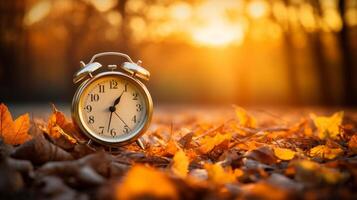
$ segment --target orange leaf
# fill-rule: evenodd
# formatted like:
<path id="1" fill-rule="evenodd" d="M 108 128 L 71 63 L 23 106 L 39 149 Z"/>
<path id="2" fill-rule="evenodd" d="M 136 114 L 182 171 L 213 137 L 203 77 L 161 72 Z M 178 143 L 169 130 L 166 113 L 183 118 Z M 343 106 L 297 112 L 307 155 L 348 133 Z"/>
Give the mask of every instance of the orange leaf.
<path id="1" fill-rule="evenodd" d="M 178 199 L 178 194 L 176 189 L 172 182 L 165 174 L 153 168 L 147 167 L 141 165 L 137 165 L 132 168 L 128 172 L 121 183 L 117 185 L 116 190 L 116 199 L 120 200 L 148 198 L 149 199 Z"/>
<path id="2" fill-rule="evenodd" d="M 74 144 L 75 143 L 77 142 L 75 138 L 71 135 L 70 134 L 75 131 L 74 130 L 72 123 L 67 121 L 63 113 L 57 110 L 57 109 L 53 104 L 53 112 L 48 121 L 48 131 L 46 131 L 50 136 L 56 139 L 62 136 L 70 142 Z"/>
<path id="3" fill-rule="evenodd" d="M 276 147 L 275 146 L 274 151 L 275 156 L 282 160 L 289 160 L 293 159 L 296 153 L 296 152 L 289 149 L 284 148 L 280 148 Z"/>
<path id="4" fill-rule="evenodd" d="M 187 176 L 189 164 L 190 164 L 189 158 L 188 158 L 183 150 L 178 150 L 180 151 L 177 151 L 173 158 L 173 162 L 171 168 L 171 169 L 173 172 L 175 174 L 180 177 L 184 178 Z"/>
<path id="5" fill-rule="evenodd" d="M 216 146 L 220 144 L 225 141 L 230 141 L 231 137 L 231 134 L 227 133 L 226 134 L 222 134 L 218 133 L 213 137 L 207 136 L 202 139 L 200 143 L 201 143 L 201 145 L 199 149 L 202 153 L 207 153 L 213 149 Z"/>
<path id="6" fill-rule="evenodd" d="M 333 159 L 342 154 L 343 152 L 343 150 L 342 149 L 337 147 L 338 148 L 331 148 L 325 145 L 318 145 L 311 149 L 310 148 L 309 154 L 311 157 L 315 157 L 323 159 Z"/>
<path id="7" fill-rule="evenodd" d="M 236 114 L 237 120 L 238 118 L 239 125 L 240 125 L 245 127 L 256 128 L 257 124 L 256 119 L 250 115 L 248 114 L 246 110 L 238 106 L 234 106 Z"/>
<path id="8" fill-rule="evenodd" d="M 22 115 L 19 117 L 14 121 L 13 120 L 10 112 L 5 104 L 0 104 L 0 134 L 1 136 L 7 144 L 16 145 L 21 144 L 25 142 L 30 139 L 31 139 L 31 137 L 28 133 L 28 132 L 30 125 L 29 115 L 27 114 Z"/>
<path id="9" fill-rule="evenodd" d="M 348 143 L 348 147 L 352 152 L 356 154 L 357 152 L 357 136 L 356 134 L 352 136 Z"/>
<path id="10" fill-rule="evenodd" d="M 217 184 L 222 184 L 235 182 L 236 181 L 238 177 L 243 175 L 243 171 L 239 169 L 233 170 L 231 168 L 227 168 L 226 171 L 220 164 L 216 163 L 214 164 L 205 164 L 204 168 L 207 170 L 208 178 L 211 181 Z"/>

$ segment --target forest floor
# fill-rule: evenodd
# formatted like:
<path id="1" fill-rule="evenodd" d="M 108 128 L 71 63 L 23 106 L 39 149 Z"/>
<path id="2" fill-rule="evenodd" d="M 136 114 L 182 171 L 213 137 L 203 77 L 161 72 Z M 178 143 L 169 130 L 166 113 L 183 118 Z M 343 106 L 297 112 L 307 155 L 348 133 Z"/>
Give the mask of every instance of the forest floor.
<path id="1" fill-rule="evenodd" d="M 275 199 L 357 199 L 357 110 L 332 108 L 242 108 L 237 106 L 215 107 L 175 106 L 161 106 L 155 109 L 153 120 L 149 129 L 142 138 L 147 149 L 142 150 L 134 143 L 120 148 L 113 155 L 102 149 L 95 149 L 86 143 L 81 133 L 75 129 L 70 119 L 68 106 L 32 106 L 11 105 L 9 111 L 6 105 L 0 104 L 0 199 Z M 16 120 L 11 116 L 19 116 Z"/>

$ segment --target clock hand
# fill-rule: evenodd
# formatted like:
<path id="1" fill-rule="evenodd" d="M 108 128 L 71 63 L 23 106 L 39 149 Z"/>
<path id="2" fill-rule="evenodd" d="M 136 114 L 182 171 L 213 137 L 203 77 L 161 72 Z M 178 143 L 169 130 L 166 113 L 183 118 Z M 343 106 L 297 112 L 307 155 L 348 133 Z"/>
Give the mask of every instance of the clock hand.
<path id="1" fill-rule="evenodd" d="M 111 112 L 110 115 L 108 126 L 107 132 L 109 132 L 110 128 L 111 120 L 112 120 L 112 116 L 113 112 Z"/>
<path id="2" fill-rule="evenodd" d="M 119 103 L 124 92 L 124 89 L 123 91 L 120 95 L 114 102 L 113 106 L 110 106 L 109 109 L 110 113 L 111 111 L 110 115 L 108 127 L 107 132 L 109 132 L 110 128 L 111 121 L 113 112 L 117 111 L 116 110 L 116 107 L 115 106 Z"/>
<path id="3" fill-rule="evenodd" d="M 114 113 L 122 122 L 125 126 L 127 126 L 130 131 L 132 131 L 122 118 L 117 114 L 118 113 L 114 111 Z"/>
<path id="4" fill-rule="evenodd" d="M 123 91 L 120 95 L 114 102 L 113 107 L 114 107 L 119 103 L 124 92 L 124 89 Z"/>

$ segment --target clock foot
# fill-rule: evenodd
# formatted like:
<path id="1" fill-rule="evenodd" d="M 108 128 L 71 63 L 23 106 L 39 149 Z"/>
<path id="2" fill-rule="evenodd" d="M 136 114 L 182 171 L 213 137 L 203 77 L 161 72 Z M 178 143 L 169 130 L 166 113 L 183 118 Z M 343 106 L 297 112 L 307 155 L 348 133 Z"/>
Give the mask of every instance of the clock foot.
<path id="1" fill-rule="evenodd" d="M 142 149 L 145 150 L 145 146 L 141 138 L 138 138 L 140 139 L 136 140 L 136 144 Z"/>

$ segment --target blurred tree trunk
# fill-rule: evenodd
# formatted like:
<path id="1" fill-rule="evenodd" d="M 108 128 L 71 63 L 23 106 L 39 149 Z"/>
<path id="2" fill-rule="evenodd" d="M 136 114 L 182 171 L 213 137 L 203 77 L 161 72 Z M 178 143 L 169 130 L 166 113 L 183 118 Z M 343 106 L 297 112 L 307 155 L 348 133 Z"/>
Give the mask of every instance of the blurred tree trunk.
<path id="1" fill-rule="evenodd" d="M 349 41 L 349 31 L 344 15 L 345 17 L 346 7 L 346 1 L 344 0 L 340 0 L 339 3 L 339 11 L 341 15 L 342 21 L 342 28 L 338 35 L 339 36 L 339 40 L 341 55 L 341 67 L 343 72 L 343 76 L 344 96 L 344 104 L 345 106 L 349 106 L 356 105 L 357 103 L 357 90 L 353 78 L 357 70 L 356 63 L 353 63 L 353 60 L 352 49 L 350 46 Z"/>
<path id="2" fill-rule="evenodd" d="M 309 41 L 309 43 L 311 46 L 313 55 L 313 60 L 315 61 L 315 65 L 317 69 L 319 82 L 320 91 L 321 91 L 320 97 L 320 101 L 322 105 L 330 105 L 332 102 L 331 91 L 330 93 L 331 86 L 330 84 L 328 75 L 326 59 L 323 50 L 323 46 L 321 42 L 321 34 L 319 30 L 316 31 L 309 34 L 310 43 Z M 322 12 L 320 4 L 320 1 L 310 0 L 314 10 L 315 21 L 319 21 L 320 20 L 322 16 Z"/>
<path id="3" fill-rule="evenodd" d="M 68 27 L 68 35 L 67 46 L 65 52 L 65 57 L 66 69 L 69 69 L 68 74 L 70 75 L 66 77 L 66 82 L 69 85 L 65 88 L 71 88 L 66 90 L 65 99 L 60 99 L 66 101 L 70 100 L 73 96 L 75 87 L 73 87 L 72 76 L 74 74 L 80 69 L 80 62 L 84 55 L 78 55 L 79 52 L 87 52 L 85 51 L 80 51 L 83 41 L 89 33 L 91 27 L 89 22 L 92 15 L 96 12 L 92 5 L 88 3 L 82 3 L 85 8 L 83 12 L 85 15 L 84 20 L 79 23 L 73 23 L 72 19 L 68 19 L 65 26 Z"/>
<path id="4" fill-rule="evenodd" d="M 297 67 L 296 60 L 296 53 L 293 45 L 291 35 L 292 37 L 293 32 L 291 29 L 290 24 L 287 24 L 287 30 L 284 30 L 283 35 L 285 53 L 287 68 L 289 82 L 290 94 L 289 93 L 290 99 L 292 104 L 301 104 L 301 97 L 299 85 L 297 75 L 298 77 L 297 71 L 298 65 Z M 288 7 L 290 2 L 288 1 L 290 0 L 284 0 L 285 7 Z"/>
<path id="5" fill-rule="evenodd" d="M 22 77 L 21 74 L 26 74 L 21 72 L 26 66 L 28 69 L 28 63 L 26 63 L 26 43 L 27 43 L 25 35 L 26 35 L 25 31 L 23 27 L 23 20 L 25 13 L 25 0 L 17 0 L 15 1 L 0 1 L 0 53 L 1 57 L 0 62 L 0 86 L 1 92 L 3 97 L 8 97 L 12 99 L 16 99 L 16 96 L 26 97 L 26 94 L 22 95 L 13 91 L 26 84 L 26 77 Z"/>

